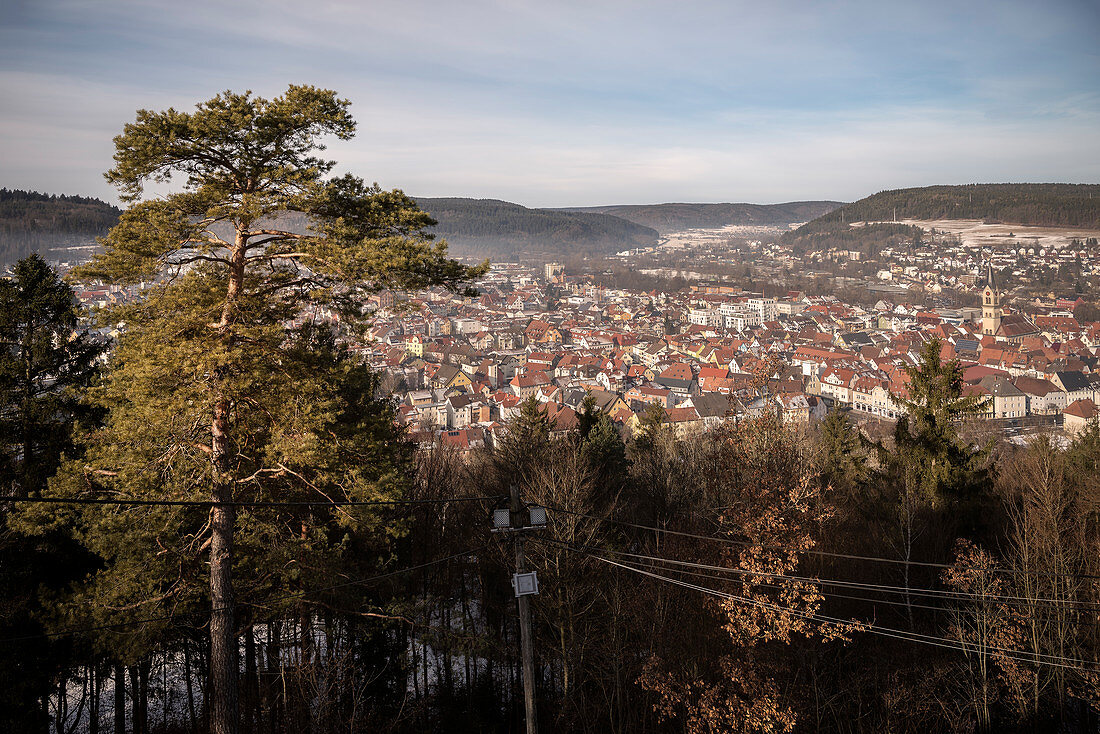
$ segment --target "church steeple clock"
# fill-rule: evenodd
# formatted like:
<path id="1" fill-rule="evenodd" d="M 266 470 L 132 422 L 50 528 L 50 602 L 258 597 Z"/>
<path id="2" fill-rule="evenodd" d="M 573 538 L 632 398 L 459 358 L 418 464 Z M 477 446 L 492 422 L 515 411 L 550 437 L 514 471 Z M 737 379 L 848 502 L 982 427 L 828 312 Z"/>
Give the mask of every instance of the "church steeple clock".
<path id="1" fill-rule="evenodd" d="M 995 336 L 1000 329 L 1002 317 L 1001 296 L 998 290 L 994 275 L 994 271 L 990 262 L 987 267 L 987 274 L 986 285 L 982 293 L 983 323 L 983 335 Z"/>

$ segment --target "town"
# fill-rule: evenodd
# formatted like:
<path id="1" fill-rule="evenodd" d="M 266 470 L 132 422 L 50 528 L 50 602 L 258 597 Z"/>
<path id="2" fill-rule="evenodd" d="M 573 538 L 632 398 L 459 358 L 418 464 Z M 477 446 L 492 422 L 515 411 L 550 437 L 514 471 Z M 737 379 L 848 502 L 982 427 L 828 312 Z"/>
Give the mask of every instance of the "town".
<path id="1" fill-rule="evenodd" d="M 652 404 L 661 407 L 661 420 L 681 437 L 771 409 L 791 424 L 821 420 L 829 410 L 851 410 L 851 418 L 867 423 L 893 421 L 905 410 L 894 398 L 906 396 L 906 366 L 913 366 L 924 343 L 938 338 L 943 360 L 958 360 L 963 369 L 964 393 L 984 398 L 982 417 L 1012 432 L 1046 427 L 1074 435 L 1098 417 L 1100 323 L 1079 321 L 1074 315 L 1081 299 L 1041 299 L 1026 309 L 1007 308 L 993 265 L 965 279 L 981 297 L 981 307 L 928 307 L 885 295 L 869 309 L 829 296 L 792 291 L 774 298 L 729 284 L 697 282 L 680 292 L 638 292 L 599 286 L 591 276 L 573 276 L 556 262 L 539 267 L 496 262 L 470 298 L 439 289 L 406 293 L 385 291 L 370 296 L 374 324 L 364 339 L 345 338 L 348 347 L 382 375 L 382 388 L 393 396 L 410 438 L 423 447 L 443 444 L 466 451 L 490 444 L 528 396 L 540 402 L 558 433 L 573 430 L 589 395 L 627 436 Z M 103 306 L 135 295 L 114 287 L 76 291 L 83 304 Z M 329 312 L 303 313 L 300 319 L 339 320 Z"/>

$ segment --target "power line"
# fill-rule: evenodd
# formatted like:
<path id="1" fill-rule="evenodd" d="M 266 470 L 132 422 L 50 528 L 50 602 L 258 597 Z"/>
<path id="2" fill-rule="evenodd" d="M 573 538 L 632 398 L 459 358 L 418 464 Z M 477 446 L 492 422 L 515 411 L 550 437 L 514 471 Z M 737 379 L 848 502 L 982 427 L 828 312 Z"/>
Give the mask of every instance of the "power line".
<path id="1" fill-rule="evenodd" d="M 256 507 L 377 506 L 428 505 L 455 502 L 499 501 L 502 496 L 486 496 L 482 497 L 460 497 L 428 499 L 374 500 L 251 501 L 173 500 L 152 500 L 97 498 L 31 497 L 0 497 L 0 502 L 89 505 L 158 506 L 207 507 Z"/>
<path id="2" fill-rule="evenodd" d="M 477 548 L 413 566 L 365 578 L 351 580 L 327 586 L 296 592 L 269 600 L 268 604 L 299 599 L 309 595 L 354 585 L 367 584 L 391 577 L 409 573 L 477 553 L 489 546 L 487 544 Z M 167 614 L 130 621 L 31 635 L 0 640 L 0 643 L 9 643 L 36 639 L 62 637 L 73 635 L 133 626 L 153 622 L 179 619 L 177 615 Z M 236 606 L 258 607 L 258 604 L 251 602 L 242 602 Z M 228 606 L 209 610 L 211 614 L 220 611 L 226 611 Z"/>
<path id="3" fill-rule="evenodd" d="M 645 571 L 641 569 L 596 556 L 591 554 L 592 558 L 653 577 L 683 586 L 706 592 L 732 600 L 758 605 L 775 611 L 788 612 L 807 619 L 820 620 L 839 625 L 864 627 L 869 631 L 889 632 L 907 636 L 914 641 L 930 640 L 949 643 L 966 652 L 968 644 L 963 642 L 957 643 L 949 638 L 944 638 L 901 630 L 879 627 L 871 623 L 861 622 L 857 620 L 846 620 L 826 615 L 810 613 L 771 604 L 762 601 L 703 587 Z M 1091 665 L 1096 662 L 1042 653 L 1029 653 L 1025 651 L 978 643 L 969 643 L 972 647 L 1012 654 L 1030 655 L 1032 658 L 1016 658 L 1034 662 L 1033 657 L 1047 657 L 1062 661 L 1067 661 L 1084 665 Z"/>
<path id="4" fill-rule="evenodd" d="M 865 602 L 873 604 L 880 604 L 891 607 L 909 607 L 939 612 L 948 611 L 945 607 L 932 605 L 861 596 L 857 596 L 824 591 L 823 589 L 817 589 L 823 598 L 840 599 Z M 729 581 L 728 578 L 716 576 L 699 571 L 694 571 L 683 569 L 667 569 L 651 563 L 643 567 L 657 571 L 669 571 L 683 575 L 687 575 L 714 581 Z M 771 583 L 756 583 L 752 586 L 779 591 L 787 590 L 782 585 Z"/>
<path id="5" fill-rule="evenodd" d="M 913 608 L 939 612 L 955 611 L 949 607 L 907 601 L 843 594 L 822 589 L 816 589 L 824 598 L 841 599 L 865 602 L 875 605 L 879 604 L 890 607 Z M 731 578 L 683 569 L 669 569 L 650 562 L 644 566 L 652 570 L 670 572 L 697 577 L 715 581 L 730 582 Z M 786 589 L 780 584 L 755 582 L 751 585 L 756 587 L 781 591 Z M 817 580 L 813 582 L 821 586 L 834 586 L 826 581 Z M 1055 609 L 1057 605 L 1038 605 L 1038 609 Z M 778 578 L 786 578 L 806 582 L 798 577 L 781 576 Z M 947 599 L 944 601 L 965 601 L 961 599 Z M 644 561 L 635 561 L 641 565 Z M 1084 610 L 1068 610 L 1080 612 Z M 992 600 L 994 597 L 984 597 Z"/>
<path id="6" fill-rule="evenodd" d="M 1095 661 L 1091 661 L 1000 647 L 979 643 L 956 642 L 950 639 L 878 626 L 872 623 L 844 619 L 792 609 L 698 585 L 658 574 L 591 554 L 583 554 L 608 564 L 638 573 L 645 576 L 695 590 L 732 601 L 747 603 L 774 611 L 791 614 L 807 620 L 834 624 L 844 627 L 856 627 L 858 631 L 865 631 L 883 636 L 966 652 L 979 651 L 1001 652 L 1006 658 L 1021 662 L 1064 668 L 1080 672 L 1100 672 L 1100 667 L 1088 667 L 1096 665 Z"/>
<path id="7" fill-rule="evenodd" d="M 1000 602 L 1010 605 L 1037 608 L 1072 609 L 1076 611 L 1095 611 L 1100 605 L 1089 602 L 1063 601 L 1041 597 L 1033 599 L 1010 595 L 981 594 L 970 592 L 913 587 L 907 588 L 878 584 L 773 573 L 679 560 L 590 546 L 576 546 L 551 539 L 542 539 L 546 542 L 564 546 L 569 549 L 583 552 L 594 551 L 682 567 L 695 568 L 741 576 L 795 581 L 832 587 L 871 591 L 882 593 L 959 601 L 971 599 L 980 599 Z"/>
<path id="8" fill-rule="evenodd" d="M 979 569 L 942 563 L 915 561 L 841 553 L 811 549 L 799 549 L 792 551 L 800 554 L 901 565 L 945 569 L 970 570 L 981 570 L 996 573 L 1088 579 L 1100 579 L 1100 575 L 1077 573 L 1041 571 L 1030 571 L 1018 569 Z M 546 504 L 547 509 L 597 521 L 666 534 L 733 545 L 791 552 L 793 549 L 744 540 L 680 531 L 635 523 L 608 517 L 604 518 Z"/>
<path id="9" fill-rule="evenodd" d="M 891 607 L 910 607 L 933 611 L 946 611 L 945 607 L 916 603 L 911 603 L 861 596 L 856 596 L 825 591 L 818 588 L 818 592 L 824 598 L 858 601 L 874 604 L 880 604 Z M 681 569 L 671 569 L 663 568 L 654 564 L 646 564 L 642 567 L 656 571 L 670 571 L 677 574 L 693 576 L 714 581 L 729 581 L 729 579 L 700 572 Z M 754 583 L 754 587 L 778 591 L 787 590 L 782 585 L 771 583 Z"/>
<path id="10" fill-rule="evenodd" d="M 832 599 L 845 599 L 860 602 L 867 602 L 889 606 L 911 606 L 915 609 L 930 610 L 934 612 L 945 612 L 945 607 L 926 604 L 909 603 L 884 599 L 877 599 L 872 596 L 856 596 L 828 591 L 818 590 L 822 595 Z M 730 579 L 699 571 L 691 571 L 683 569 L 673 569 L 663 568 L 649 561 L 644 567 L 654 571 L 669 571 L 680 574 L 713 581 L 730 581 Z M 752 583 L 753 587 L 783 591 L 782 585 L 775 583 Z M 577 548 L 568 548 L 586 555 L 597 556 L 594 554 L 585 554 Z M 615 554 L 615 550 L 607 550 L 611 554 Z M 644 563 L 640 559 L 637 563 Z"/>

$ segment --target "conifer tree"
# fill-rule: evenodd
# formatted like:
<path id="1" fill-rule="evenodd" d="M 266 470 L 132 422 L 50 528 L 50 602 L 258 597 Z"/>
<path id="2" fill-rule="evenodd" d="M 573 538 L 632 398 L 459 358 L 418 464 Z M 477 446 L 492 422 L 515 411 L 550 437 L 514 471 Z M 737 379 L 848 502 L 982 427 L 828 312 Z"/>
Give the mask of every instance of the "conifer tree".
<path id="1" fill-rule="evenodd" d="M 596 420 L 581 444 L 581 453 L 595 473 L 604 498 L 608 501 L 613 501 L 625 482 L 629 468 L 625 446 L 619 433 L 608 415 L 601 410 Z"/>
<path id="2" fill-rule="evenodd" d="M 0 437 L 0 464 L 9 467 L 9 482 L 0 492 L 21 496 L 41 489 L 56 469 L 62 453 L 70 446 L 72 424 L 79 418 L 87 416 L 87 406 L 82 403 L 80 390 L 90 384 L 96 373 L 96 361 L 103 351 L 103 346 L 76 332 L 77 316 L 74 293 L 39 255 L 31 255 L 16 264 L 12 280 L 0 280 Z"/>
<path id="3" fill-rule="evenodd" d="M 0 280 L 0 496 L 24 497 L 40 492 L 56 470 L 64 452 L 72 450 L 72 429 L 78 420 L 92 421 L 95 417 L 82 400 L 82 390 L 96 378 L 96 361 L 104 347 L 75 331 L 78 319 L 73 291 L 39 255 L 31 255 L 16 263 L 11 280 Z M 6 513 L 0 515 L 0 638 L 18 638 L 0 646 L 0 729 L 14 731 L 45 729 L 44 713 L 38 705 L 52 676 L 67 665 L 66 647 L 34 636 L 42 630 L 35 618 L 41 610 L 37 597 L 40 588 L 56 590 L 71 582 L 83 569 L 84 557 L 58 534 L 32 539 L 11 530 Z"/>
<path id="4" fill-rule="evenodd" d="M 592 395 L 591 390 L 588 390 L 582 402 L 581 409 L 577 414 L 578 420 L 578 434 L 582 440 L 587 439 L 590 431 L 595 427 L 600 418 L 601 412 L 597 405 L 596 398 Z"/>
<path id="5" fill-rule="evenodd" d="M 821 471 L 821 484 L 846 493 L 857 488 L 867 480 L 868 471 L 859 430 L 850 423 L 846 412 L 834 410 L 827 415 L 820 425 L 820 443 L 823 453 Z"/>
<path id="6" fill-rule="evenodd" d="M 895 430 L 896 458 L 903 460 L 914 473 L 920 489 L 931 504 L 941 504 L 947 495 L 957 494 L 973 483 L 977 476 L 977 464 L 982 455 L 959 437 L 958 423 L 962 420 L 980 413 L 986 401 L 980 396 L 963 394 L 962 368 L 957 360 L 943 361 L 941 357 L 942 340 L 932 339 L 923 346 L 917 365 L 904 367 L 909 380 L 907 396 L 892 394 L 891 398 L 906 411 L 898 421 Z"/>
<path id="7" fill-rule="evenodd" d="M 520 402 L 520 411 L 507 425 L 492 454 L 495 467 L 495 475 L 499 482 L 499 490 L 504 494 L 512 484 L 525 485 L 529 483 L 542 462 L 546 459 L 549 450 L 551 425 L 547 413 L 533 395 Z"/>
<path id="8" fill-rule="evenodd" d="M 667 412 L 657 401 L 648 404 L 639 417 L 634 437 L 636 443 L 643 444 L 651 444 L 656 441 L 665 430 L 664 422 L 667 417 Z"/>
<path id="9" fill-rule="evenodd" d="M 267 561 L 259 549 L 298 560 L 319 545 L 342 542 L 315 529 L 311 516 L 259 523 L 260 512 L 238 512 L 232 501 L 298 498 L 362 499 L 393 496 L 402 487 L 402 467 L 385 442 L 394 438 L 381 415 L 350 388 L 371 389 L 349 360 L 320 357 L 300 324 L 333 313 L 348 333 L 365 315 L 363 296 L 383 288 L 457 287 L 484 271 L 448 259 L 445 245 L 425 231 L 435 222 L 401 191 L 384 191 L 350 175 L 328 178 L 334 162 L 318 157 L 325 135 L 347 141 L 356 129 L 347 103 L 330 90 L 292 85 L 273 100 L 228 91 L 196 106 L 194 112 L 142 110 L 115 140 L 115 165 L 106 175 L 129 207 L 102 243 L 104 251 L 77 275 L 116 283 L 155 282 L 143 301 L 115 314 L 127 327 L 114 359 L 115 368 L 97 398 L 112 411 L 106 429 L 90 437 L 87 467 L 71 467 L 63 490 L 131 497 L 201 498 L 214 501 L 207 528 L 193 514 L 162 509 L 153 514 L 145 542 L 161 542 L 178 550 L 209 548 L 211 721 L 215 734 L 237 732 L 237 613 L 233 574 L 244 561 Z M 343 512 L 329 516 L 347 530 L 377 525 L 367 513 Z M 158 599 L 189 598 L 164 579 L 146 591 Z M 179 187 L 161 198 L 142 198 L 150 182 Z M 117 562 L 138 563 L 133 548 L 110 551 Z M 102 520 L 89 527 L 105 531 Z"/>
<path id="10" fill-rule="evenodd" d="M 895 426 L 893 451 L 879 446 L 880 464 L 884 469 L 882 483 L 888 493 L 887 504 L 894 515 L 896 536 L 894 544 L 903 561 L 903 583 L 907 591 L 910 587 L 910 563 L 915 556 L 944 557 L 960 526 L 980 523 L 982 463 L 987 451 L 971 445 L 960 437 L 959 422 L 980 412 L 985 401 L 978 395 L 964 395 L 962 369 L 957 360 L 943 361 L 941 355 L 942 340 L 932 339 L 923 346 L 916 365 L 905 367 L 909 381 L 907 395 L 891 394 L 892 400 L 906 410 Z M 910 627 L 914 625 L 908 590 L 905 600 Z"/>

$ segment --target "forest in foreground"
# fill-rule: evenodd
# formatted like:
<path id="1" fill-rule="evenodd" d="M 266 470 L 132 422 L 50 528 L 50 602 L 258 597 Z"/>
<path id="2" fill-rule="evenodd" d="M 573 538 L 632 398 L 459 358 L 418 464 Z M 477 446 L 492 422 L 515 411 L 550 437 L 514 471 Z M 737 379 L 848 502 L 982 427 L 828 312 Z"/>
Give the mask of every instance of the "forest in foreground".
<path id="1" fill-rule="evenodd" d="M 329 382 L 330 430 L 354 450 L 336 459 L 306 452 L 279 477 L 237 493 L 234 638 L 240 677 L 239 728 L 245 732 L 521 732 L 524 710 L 510 538 L 490 533 L 491 514 L 517 485 L 524 503 L 548 508 L 548 527 L 528 535 L 527 558 L 541 589 L 533 599 L 539 724 L 544 732 L 1094 731 L 1098 720 L 1098 535 L 1100 432 L 1094 429 L 1067 445 L 1041 434 L 1021 446 L 1005 443 L 969 420 L 958 364 L 941 362 L 935 341 L 914 371 L 910 415 L 890 438 L 872 443 L 840 412 L 809 428 L 786 426 L 770 413 L 681 441 L 665 428 L 655 407 L 628 437 L 590 402 L 575 429 L 559 431 L 532 398 L 502 432 L 496 445 L 464 454 L 445 447 L 415 452 L 396 428 L 394 409 L 371 376 L 324 336 L 305 328 L 289 337 L 309 349 L 319 392 Z M 172 427 L 134 427 L 133 407 L 111 402 L 112 385 L 135 378 L 121 359 L 96 367 L 100 348 L 78 339 L 40 350 L 76 368 L 31 398 L 11 360 L 0 363 L 6 443 L 0 470 L 4 527 L 0 542 L 0 723 L 7 732 L 204 732 L 211 729 L 210 589 L 206 567 L 212 507 L 159 471 L 151 475 L 161 490 L 142 493 L 116 483 L 97 453 L 111 432 L 128 425 L 130 460 L 109 457 L 133 486 L 170 449 Z M 70 292 L 42 262 L 31 259 L 0 290 L 0 332 L 7 343 L 30 343 L 75 319 Z M 364 473 L 386 494 L 332 496 L 331 472 Z M 305 490 L 292 489 L 289 474 L 306 479 Z"/>

